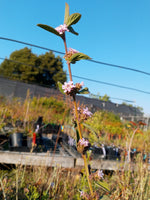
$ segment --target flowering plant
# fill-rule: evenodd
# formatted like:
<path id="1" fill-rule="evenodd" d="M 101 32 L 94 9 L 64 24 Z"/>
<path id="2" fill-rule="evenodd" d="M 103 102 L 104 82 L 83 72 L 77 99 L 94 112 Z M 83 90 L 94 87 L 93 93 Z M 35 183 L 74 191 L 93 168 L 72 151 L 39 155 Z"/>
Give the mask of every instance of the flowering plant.
<path id="1" fill-rule="evenodd" d="M 80 19 L 82 14 L 76 13 L 70 15 L 69 12 L 69 6 L 66 2 L 65 12 L 64 23 L 58 27 L 54 28 L 50 26 L 42 24 L 38 24 L 38 26 L 58 36 L 63 40 L 65 49 L 65 55 L 64 57 L 67 62 L 70 80 L 69 82 L 64 82 L 66 83 L 62 84 L 59 82 L 58 83 L 59 90 L 64 94 L 71 96 L 73 100 L 74 108 L 74 121 L 76 121 L 76 123 L 78 131 L 79 141 L 77 137 L 77 149 L 81 154 L 84 161 L 84 165 L 87 179 L 89 188 L 90 190 L 90 195 L 85 195 L 81 194 L 82 198 L 86 196 L 87 199 L 96 199 L 95 196 L 95 192 L 94 194 L 92 183 L 90 179 L 89 171 L 86 152 L 90 147 L 91 146 L 88 140 L 83 138 L 82 136 L 81 127 L 81 123 L 85 120 L 86 120 L 93 115 L 92 114 L 88 109 L 87 107 L 78 107 L 77 105 L 76 98 L 76 94 L 85 94 L 89 93 L 88 88 L 83 88 L 83 82 L 74 84 L 72 78 L 71 68 L 71 64 L 75 64 L 76 62 L 84 59 L 85 60 L 92 59 L 87 55 L 82 53 L 76 50 L 71 48 L 67 49 L 66 35 L 65 33 L 66 31 L 76 35 L 78 35 L 78 34 L 72 27 L 72 25 L 76 24 Z M 103 174 L 102 173 L 100 174 L 99 172 L 99 176 Z"/>

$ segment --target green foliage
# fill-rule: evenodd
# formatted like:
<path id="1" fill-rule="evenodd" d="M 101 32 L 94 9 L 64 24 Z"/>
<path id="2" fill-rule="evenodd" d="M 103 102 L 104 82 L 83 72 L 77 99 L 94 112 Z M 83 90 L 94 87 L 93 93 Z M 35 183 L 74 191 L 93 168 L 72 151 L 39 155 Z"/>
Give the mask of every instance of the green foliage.
<path id="1" fill-rule="evenodd" d="M 81 14 L 77 13 L 75 13 L 73 14 L 68 17 L 67 24 L 66 24 L 68 27 L 72 25 L 77 23 L 80 19 L 81 18 Z"/>
<path id="2" fill-rule="evenodd" d="M 65 5 L 66 5 L 65 8 L 65 13 L 64 20 L 64 24 L 68 24 L 67 23 L 69 16 L 69 6 L 66 2 Z"/>
<path id="3" fill-rule="evenodd" d="M 28 200 L 37 200 L 40 196 L 38 192 L 36 187 L 32 185 L 30 185 L 28 189 L 28 192 L 25 193 L 25 197 L 26 196 Z"/>
<path id="4" fill-rule="evenodd" d="M 94 114 L 91 119 L 87 120 L 87 122 L 86 123 L 92 127 L 95 132 L 97 132 L 97 134 L 105 133 L 116 134 L 122 134 L 123 132 L 123 125 L 121 121 L 119 116 L 114 114 L 114 113 L 103 111 L 98 111 L 95 113 Z"/>
<path id="5" fill-rule="evenodd" d="M 106 94 L 103 96 L 99 96 L 99 99 L 103 101 L 110 101 L 110 97 Z"/>
<path id="6" fill-rule="evenodd" d="M 97 95 L 90 93 L 90 97 L 92 98 L 96 98 L 103 101 L 110 101 L 110 97 L 106 94 L 104 96 L 100 96 L 99 93 Z"/>
<path id="7" fill-rule="evenodd" d="M 111 200 L 108 196 L 104 195 L 99 199 L 102 200 Z"/>
<path id="8" fill-rule="evenodd" d="M 89 94 L 89 90 L 86 86 L 85 88 L 79 91 L 79 94 Z"/>
<path id="9" fill-rule="evenodd" d="M 81 53 L 76 53 L 72 55 L 69 59 L 69 61 L 73 64 L 77 63 L 75 62 L 81 60 L 85 59 L 83 60 L 87 60 L 91 59 L 88 55 Z"/>
<path id="10" fill-rule="evenodd" d="M 77 35 L 79 34 L 75 31 L 74 30 L 71 26 L 67 28 L 70 30 L 68 31 L 76 35 Z"/>
<path id="11" fill-rule="evenodd" d="M 64 112 L 65 108 L 65 105 L 63 101 L 59 101 L 52 97 L 46 98 L 48 97 L 44 97 L 38 98 L 34 97 L 32 101 L 31 102 L 32 105 L 37 106 L 37 105 L 40 106 L 40 105 L 48 109 L 50 108 L 55 110 L 56 112 L 60 112 L 60 113 Z"/>
<path id="12" fill-rule="evenodd" d="M 76 35 L 77 35 L 79 34 L 75 31 L 74 30 L 71 25 L 73 25 L 77 23 L 80 19 L 81 18 L 81 14 L 77 13 L 76 13 L 69 15 L 69 6 L 66 2 L 65 10 L 64 23 L 65 24 L 66 24 L 68 29 L 70 30 L 68 31 Z M 60 34 L 55 30 L 56 29 L 52 27 L 44 24 L 37 24 L 38 27 L 39 25 L 39 27 L 44 29 L 45 30 L 63 38 L 64 34 Z"/>
<path id="13" fill-rule="evenodd" d="M 60 92 L 63 94 L 65 94 L 63 89 L 62 88 L 62 83 L 58 82 L 57 83 L 58 87 Z"/>
<path id="14" fill-rule="evenodd" d="M 77 129 L 76 130 L 76 138 L 77 144 L 80 139 L 79 133 Z"/>
<path id="15" fill-rule="evenodd" d="M 122 102 L 122 105 L 127 105 L 125 106 L 133 107 L 133 105 L 131 104 L 125 103 L 127 102 Z"/>
<path id="16" fill-rule="evenodd" d="M 110 190 L 108 184 L 106 182 L 102 181 L 98 180 L 100 181 L 96 181 L 95 183 L 98 187 L 103 189 L 104 191 L 109 192 L 110 192 Z"/>
<path id="17" fill-rule="evenodd" d="M 49 32 L 50 32 L 56 35 L 61 37 L 61 36 L 53 27 L 43 24 L 37 24 L 37 26 L 38 26 Z"/>
<path id="18" fill-rule="evenodd" d="M 69 15 L 69 6 L 66 2 L 65 11 L 64 24 L 68 25 L 67 24 L 67 22 L 68 22 L 70 18 Z M 68 26 L 69 32 L 73 33 L 73 34 L 77 35 L 79 34 L 75 31 L 74 30 L 71 26 Z"/>
<path id="19" fill-rule="evenodd" d="M 59 56 L 55 57 L 55 55 L 51 52 L 47 52 L 44 54 L 37 56 L 38 55 L 32 53 L 31 50 L 26 47 L 22 49 L 12 52 L 9 59 L 15 61 L 13 62 L 12 62 L 6 59 L 1 63 L 0 68 L 0 74 L 10 78 L 12 79 L 19 80 L 29 83 L 34 83 L 47 85 L 55 87 L 57 87 L 57 82 L 59 81 L 63 83 L 66 79 L 66 74 L 63 70 L 62 60 Z"/>

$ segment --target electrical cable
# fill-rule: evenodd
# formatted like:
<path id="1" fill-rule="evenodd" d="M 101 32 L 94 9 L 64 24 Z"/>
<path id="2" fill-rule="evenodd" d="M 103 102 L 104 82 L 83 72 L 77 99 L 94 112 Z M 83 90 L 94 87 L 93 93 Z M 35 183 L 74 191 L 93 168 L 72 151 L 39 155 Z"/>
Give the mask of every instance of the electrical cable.
<path id="1" fill-rule="evenodd" d="M 131 90 L 138 92 L 145 93 L 146 94 L 150 94 L 150 92 L 141 90 L 139 89 L 128 87 L 120 85 L 107 82 L 100 81 L 91 79 L 78 76 L 74 75 L 71 76 L 81 79 L 82 79 L 93 82 L 107 85 L 121 88 Z"/>
<path id="2" fill-rule="evenodd" d="M 147 72 L 140 70 L 124 66 L 113 64 L 104 62 L 98 61 L 92 59 L 90 60 L 86 60 L 88 61 L 102 65 L 109 66 L 122 69 L 131 71 L 144 74 L 147 75 L 149 75 L 150 77 L 150 73 L 148 72 Z M 14 42 L 23 44 L 34 47 L 39 48 L 45 50 L 52 51 L 59 54 L 65 55 L 65 53 L 55 50 L 50 49 L 45 47 L 40 46 L 29 43 L 24 42 L 8 38 L 2 37 L 0 37 L 0 39 Z"/>
<path id="3" fill-rule="evenodd" d="M 103 84 L 107 85 L 121 88 L 130 90 L 142 93 L 149 94 L 150 94 L 150 92 L 141 90 L 134 88 L 124 86 L 120 85 L 107 82 L 95 80 L 87 78 L 74 75 L 72 75 L 73 77 L 78 78 L 84 80 L 86 80 L 92 82 Z M 1 60 L 8 60 L 8 61 L 16 63 L 21 64 L 28 66 L 37 68 L 36 66 L 24 63 L 18 61 L 10 60 L 12 59 L 7 59 L 0 57 Z M 69 76 L 69 74 L 65 74 L 68 76 Z M 44 69 L 47 70 L 49 69 Z"/>

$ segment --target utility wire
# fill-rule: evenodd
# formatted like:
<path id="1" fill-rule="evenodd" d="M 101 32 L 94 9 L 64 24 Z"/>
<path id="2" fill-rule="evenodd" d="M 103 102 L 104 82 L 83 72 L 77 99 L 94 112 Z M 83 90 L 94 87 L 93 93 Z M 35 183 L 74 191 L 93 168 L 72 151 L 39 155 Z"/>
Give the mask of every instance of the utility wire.
<path id="1" fill-rule="evenodd" d="M 132 103 L 135 103 L 135 101 L 128 100 L 119 98 L 111 97 L 109 98 L 119 100 Z"/>
<path id="2" fill-rule="evenodd" d="M 107 96 L 111 99 L 120 100 L 125 102 L 136 103 L 134 102 L 136 101 L 123 99 L 114 97 Z M 90 93 L 91 97 L 94 98 L 99 99 L 99 97 L 103 97 L 104 96 L 97 95 Z"/>
<path id="3" fill-rule="evenodd" d="M 86 80 L 92 82 L 103 84 L 112 86 L 121 88 L 135 91 L 147 94 L 150 94 L 150 92 L 141 90 L 134 88 L 124 86 L 120 85 L 107 82 L 100 81 L 87 78 L 74 75 L 72 75 L 72 76 L 77 78 Z"/>
<path id="4" fill-rule="evenodd" d="M 114 67 L 117 68 L 119 68 L 132 71 L 140 73 L 147 75 L 149 75 L 150 77 L 150 73 L 148 72 L 142 71 L 140 70 L 127 67 L 114 64 L 107 63 L 99 61 L 91 60 L 87 60 L 98 64 Z"/>
<path id="5" fill-rule="evenodd" d="M 84 80 L 86 80 L 92 82 L 103 84 L 116 87 L 130 90 L 142 93 L 149 94 L 150 94 L 150 92 L 141 90 L 134 88 L 124 86 L 120 85 L 107 82 L 100 81 L 87 78 L 74 75 L 72 75 L 73 77 L 78 78 Z M 7 59 L 0 57 L 1 60 L 8 60 L 8 61 L 16 63 L 21 64 L 28 66 L 37 68 L 36 66 L 28 64 L 13 60 L 9 59 Z M 69 74 L 65 74 L 68 76 L 69 76 Z M 47 70 L 49 69 L 44 69 Z"/>
<path id="6" fill-rule="evenodd" d="M 8 38 L 0 37 L 0 39 L 4 40 L 8 40 L 9 41 L 18 43 L 23 44 L 34 47 L 39 48 L 45 50 L 52 51 L 59 54 L 65 55 L 65 53 L 58 51 L 54 50 L 44 47 L 43 47 L 29 43 L 28 43 L 21 41 L 16 40 Z"/>
<path id="7" fill-rule="evenodd" d="M 119 65 L 109 63 L 98 61 L 91 59 L 92 60 L 88 60 L 88 61 L 99 64 L 112 67 L 118 68 L 126 70 L 133 71 L 139 73 L 143 73 L 141 74 L 149 75 L 150 77 L 150 73 L 148 72 L 147 72 L 140 70 L 132 68 Z M 9 41 L 23 44 L 34 47 L 39 48 L 45 50 L 52 51 L 59 54 L 65 55 L 65 53 L 63 52 L 58 51 L 54 50 L 44 47 L 36 45 L 29 43 L 24 42 L 12 39 L 3 37 L 0 37 L 0 39 Z"/>

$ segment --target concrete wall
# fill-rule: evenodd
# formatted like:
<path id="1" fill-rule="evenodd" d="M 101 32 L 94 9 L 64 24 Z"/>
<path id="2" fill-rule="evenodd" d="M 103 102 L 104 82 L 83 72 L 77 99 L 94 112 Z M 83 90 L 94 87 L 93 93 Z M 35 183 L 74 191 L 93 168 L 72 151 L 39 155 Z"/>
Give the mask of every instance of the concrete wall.
<path id="1" fill-rule="evenodd" d="M 2 77 L 0 77 L 0 96 L 4 96 L 12 98 L 13 97 L 19 97 L 25 99 L 27 94 L 27 91 L 30 90 L 30 95 L 31 97 L 35 96 L 37 97 L 41 97 L 45 96 L 48 97 L 52 96 L 57 98 L 64 99 L 64 100 L 70 97 L 61 94 L 60 91 L 53 88 L 49 88 L 40 86 L 39 85 L 29 84 L 17 81 L 10 80 Z M 89 98 L 82 96 L 77 96 L 77 100 L 82 104 L 87 105 L 93 113 L 98 110 L 104 110 L 111 111 L 122 116 L 141 116 L 143 115 L 137 108 L 124 105 L 120 104 L 114 104 L 116 103 L 102 101 L 97 99 Z"/>

